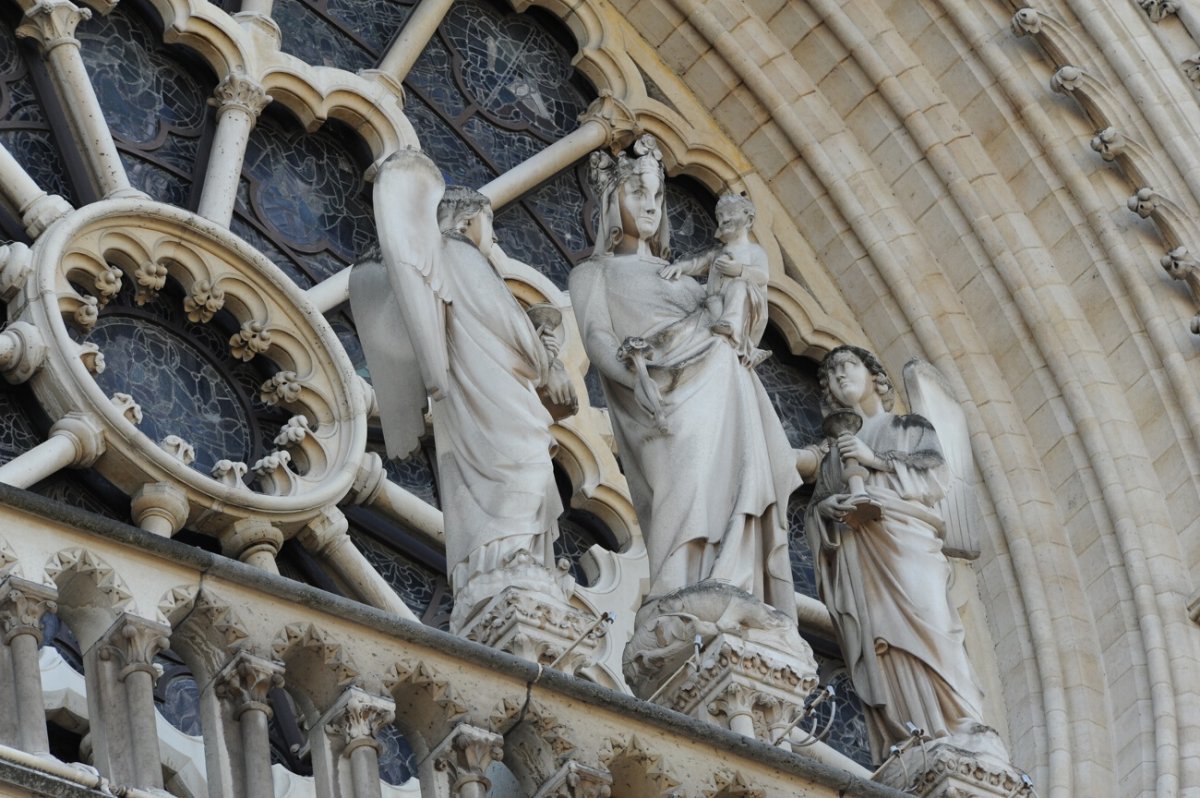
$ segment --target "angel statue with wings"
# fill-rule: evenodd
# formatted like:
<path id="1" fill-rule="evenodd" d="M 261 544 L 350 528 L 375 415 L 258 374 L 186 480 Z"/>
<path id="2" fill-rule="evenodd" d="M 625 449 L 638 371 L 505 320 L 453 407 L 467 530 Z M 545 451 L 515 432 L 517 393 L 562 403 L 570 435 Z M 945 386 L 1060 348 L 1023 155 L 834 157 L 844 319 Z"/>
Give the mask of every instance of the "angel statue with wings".
<path id="1" fill-rule="evenodd" d="M 819 376 L 827 419 L 848 414 L 855 423 L 833 427 L 830 451 L 816 465 L 816 487 L 804 522 L 812 550 L 820 595 L 829 609 L 847 667 L 866 714 L 873 755 L 881 761 L 892 745 L 911 736 L 910 723 L 933 738 L 968 733 L 981 724 L 982 691 L 966 653 L 964 627 L 949 593 L 952 571 L 943 549 L 946 457 L 934 426 L 924 416 L 893 414 L 894 390 L 880 361 L 870 352 L 850 345 L 831 350 L 820 365 Z M 860 487 L 850 489 L 857 471 Z M 861 512 L 868 501 L 875 509 Z"/>
<path id="2" fill-rule="evenodd" d="M 382 259 L 356 264 L 351 277 L 352 310 L 377 392 L 386 447 L 390 458 L 411 455 L 425 431 L 424 414 L 430 399 L 449 578 L 456 597 L 450 628 L 457 633 L 483 603 L 508 586 L 545 591 L 547 578 L 562 579 L 555 566 L 553 547 L 562 506 L 552 468 L 552 417 L 537 392 L 541 387 L 553 407 L 569 415 L 578 404 L 558 354 L 554 325 L 562 316 L 541 305 L 534 313 L 538 326 L 516 300 L 489 259 L 494 247 L 491 204 L 480 192 L 457 187 L 447 189 L 437 165 L 419 151 L 406 148 L 386 160 L 375 181 L 374 200 Z"/>

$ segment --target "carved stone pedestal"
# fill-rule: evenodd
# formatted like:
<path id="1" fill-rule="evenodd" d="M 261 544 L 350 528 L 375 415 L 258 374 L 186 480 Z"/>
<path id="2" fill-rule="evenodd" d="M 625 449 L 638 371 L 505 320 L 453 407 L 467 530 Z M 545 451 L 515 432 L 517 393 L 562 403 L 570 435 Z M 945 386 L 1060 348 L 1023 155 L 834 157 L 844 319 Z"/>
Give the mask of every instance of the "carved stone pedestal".
<path id="1" fill-rule="evenodd" d="M 624 653 L 624 675 L 636 695 L 750 737 L 774 743 L 803 708 L 806 697 L 817 685 L 817 666 L 807 643 L 799 635 L 792 620 L 750 595 L 723 583 L 711 582 L 694 585 L 646 603 L 638 612 L 634 634 Z M 699 657 L 695 656 L 697 642 L 700 647 Z"/>
<path id="2" fill-rule="evenodd" d="M 596 616 L 569 605 L 564 597 L 525 588 L 509 587 L 502 590 L 467 621 L 459 633 L 466 638 L 546 666 L 553 664 L 568 651 L 567 656 L 553 666 L 558 670 L 571 675 L 593 663 L 598 655 L 599 644 L 606 631 L 603 624 L 598 625 Z"/>
<path id="3" fill-rule="evenodd" d="M 912 747 L 886 762 L 874 776 L 874 780 L 923 798 L 1031 798 L 1035 795 L 1032 783 L 1025 780 L 1025 775 L 1010 763 L 1008 753 L 995 731 L 985 726 L 977 725 L 969 730 Z"/>

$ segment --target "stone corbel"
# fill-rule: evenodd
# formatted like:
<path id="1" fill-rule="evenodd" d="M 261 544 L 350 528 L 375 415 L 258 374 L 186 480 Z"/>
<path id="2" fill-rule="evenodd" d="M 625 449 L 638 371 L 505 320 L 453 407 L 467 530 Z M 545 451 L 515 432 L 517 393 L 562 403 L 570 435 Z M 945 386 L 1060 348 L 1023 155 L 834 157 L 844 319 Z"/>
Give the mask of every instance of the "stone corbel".
<path id="1" fill-rule="evenodd" d="M 137 287 L 135 297 L 136 304 L 141 306 L 155 298 L 165 285 L 168 274 L 166 266 L 161 263 L 150 261 L 144 261 L 135 269 L 133 277 Z"/>
<path id="2" fill-rule="evenodd" d="M 451 778 L 451 798 L 485 798 L 491 785 L 484 773 L 491 764 L 502 760 L 504 738 L 500 735 L 466 724 L 459 724 L 432 753 L 435 769 Z"/>
<path id="3" fill-rule="evenodd" d="M 294 371 L 284 370 L 278 372 L 262 383 L 259 389 L 259 396 L 262 402 L 273 407 L 281 403 L 285 405 L 292 404 L 299 400 L 303 385 Z"/>
<path id="4" fill-rule="evenodd" d="M 236 65 L 219 83 L 208 103 L 217 108 L 217 125 L 212 152 L 221 156 L 210 158 L 197 211 L 199 215 L 225 226 L 229 224 L 236 201 L 238 183 L 249 135 L 260 113 L 272 100 L 262 85 L 248 76 L 242 67 Z"/>
<path id="5" fill-rule="evenodd" d="M 163 482 L 144 484 L 131 498 L 131 517 L 142 529 L 163 537 L 170 537 L 183 528 L 189 516 L 191 508 L 185 493 L 173 484 Z"/>
<path id="6" fill-rule="evenodd" d="M 282 534 L 270 523 L 257 519 L 244 519 L 236 522 L 219 535 L 223 554 L 272 573 L 279 573 L 275 560 L 284 540 Z"/>

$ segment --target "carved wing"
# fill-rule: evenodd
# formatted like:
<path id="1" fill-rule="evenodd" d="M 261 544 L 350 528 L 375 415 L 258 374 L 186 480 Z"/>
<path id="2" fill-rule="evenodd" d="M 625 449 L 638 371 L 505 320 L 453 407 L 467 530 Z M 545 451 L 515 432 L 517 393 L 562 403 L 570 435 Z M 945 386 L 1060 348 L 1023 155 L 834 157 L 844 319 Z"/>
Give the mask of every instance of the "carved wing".
<path id="1" fill-rule="evenodd" d="M 936 430 L 947 465 L 947 480 L 944 497 L 937 507 L 945 522 L 944 548 L 946 555 L 972 559 L 980 555 L 978 533 L 982 519 L 976 494 L 978 487 L 966 418 L 961 406 L 942 374 L 932 364 L 915 357 L 904 366 L 903 377 L 910 408 L 930 421 Z"/>
<path id="2" fill-rule="evenodd" d="M 386 160 L 375 181 L 374 203 L 382 260 L 357 264 L 351 274 L 351 306 L 379 402 L 386 447 L 389 457 L 405 457 L 416 449 L 425 428 L 423 419 L 428 396 L 439 397 L 445 393 L 448 370 L 446 311 L 451 298 L 441 261 L 442 236 L 437 225 L 436 209 L 445 187 L 439 170 L 428 157 L 415 150 L 402 150 Z"/>

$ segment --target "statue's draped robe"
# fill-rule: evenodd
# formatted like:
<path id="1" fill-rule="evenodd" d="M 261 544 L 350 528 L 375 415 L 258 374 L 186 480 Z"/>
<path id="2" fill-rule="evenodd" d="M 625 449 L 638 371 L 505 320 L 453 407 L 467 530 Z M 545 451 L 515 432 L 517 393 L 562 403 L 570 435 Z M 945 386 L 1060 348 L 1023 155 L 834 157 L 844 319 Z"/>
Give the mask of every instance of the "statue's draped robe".
<path id="1" fill-rule="evenodd" d="M 892 472 L 871 470 L 866 481 L 866 492 L 882 504 L 882 518 L 856 529 L 820 516 L 816 505 L 825 497 L 847 491 L 840 458 L 835 450 L 823 459 L 805 525 L 813 553 L 819 591 L 831 614 L 847 668 L 866 712 L 873 753 L 881 758 L 893 743 L 910 736 L 904 725 L 908 720 L 935 737 L 953 732 L 956 721 L 981 718 L 982 693 L 966 655 L 963 625 L 948 593 L 952 570 L 942 551 L 942 521 L 932 508 L 943 495 L 938 477 L 944 462 L 936 434 L 926 418 L 885 413 L 867 420 L 857 436 L 894 467 Z"/>
<path id="2" fill-rule="evenodd" d="M 553 545 L 562 508 L 550 461 L 555 442 L 549 430 L 552 421 L 535 390 L 547 367 L 547 353 L 529 319 L 503 281 L 473 243 L 452 234 L 443 237 L 436 253 L 438 282 L 436 294 L 418 271 L 404 263 L 394 264 L 390 275 L 359 274 L 351 288 L 355 320 L 371 319 L 358 325 L 377 392 L 381 395 L 382 421 L 390 455 L 410 452 L 409 408 L 400 408 L 391 413 L 383 395 L 393 386 L 424 379 L 419 394 L 423 405 L 426 388 L 438 388 L 431 406 L 437 453 L 439 495 L 446 533 L 446 557 L 452 586 L 457 590 L 474 574 L 499 570 L 513 553 L 523 549 L 548 567 L 554 567 Z M 396 354 L 411 343 L 421 367 L 397 371 Z M 364 264 L 359 269 L 388 267 Z"/>
<path id="3" fill-rule="evenodd" d="M 724 580 L 790 615 L 796 614 L 787 543 L 786 507 L 790 494 L 799 484 L 794 452 L 757 375 L 740 364 L 730 341 L 710 331 L 713 318 L 705 306 L 705 289 L 688 276 L 671 282 L 658 276 L 661 260 L 630 255 L 593 258 L 571 272 L 570 293 L 587 354 L 600 372 L 619 453 L 646 545 L 650 569 L 649 599 L 706 579 Z M 650 373 L 661 389 L 669 435 L 657 433 L 652 415 L 638 403 L 624 375 L 628 367 L 617 362 L 614 355 L 626 337 L 642 337 L 651 345 Z"/>

